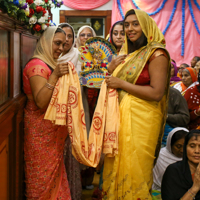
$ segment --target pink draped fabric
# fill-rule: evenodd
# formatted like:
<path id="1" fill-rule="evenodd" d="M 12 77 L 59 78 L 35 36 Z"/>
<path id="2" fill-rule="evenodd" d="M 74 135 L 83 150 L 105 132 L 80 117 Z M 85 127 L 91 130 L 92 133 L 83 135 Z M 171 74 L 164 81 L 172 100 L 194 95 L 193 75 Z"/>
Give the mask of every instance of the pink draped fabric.
<path id="1" fill-rule="evenodd" d="M 190 65 L 190 62 L 194 56 L 200 56 L 200 36 L 197 31 L 193 22 L 192 17 L 190 13 L 188 2 L 187 0 L 185 2 L 185 35 L 184 39 L 185 45 L 184 56 L 181 56 L 181 40 L 182 18 L 182 0 L 179 0 L 177 6 L 173 19 L 165 35 L 166 43 L 166 47 L 170 54 L 171 58 L 175 60 L 178 67 L 182 63 L 186 63 Z M 167 24 L 171 14 L 174 6 L 175 0 L 171 0 L 166 2 L 164 8 L 160 12 L 155 15 L 151 16 L 155 21 L 162 32 L 165 28 Z M 154 12 L 157 8 L 161 6 L 164 0 L 135 0 L 140 9 L 150 13 Z M 121 20 L 122 18 L 117 4 L 117 0 L 113 0 L 112 17 L 112 25 L 116 21 Z M 136 9 L 136 8 L 131 0 L 120 0 L 120 1 L 124 15 L 130 8 Z M 195 4 L 193 0 L 191 0 L 194 14 L 197 24 L 200 30 L 200 19 L 199 21 L 200 12 Z M 197 0 L 197 1 L 200 6 L 200 0 Z"/>
<path id="2" fill-rule="evenodd" d="M 111 0 L 96 0 L 98 1 L 90 0 L 63 0 L 64 5 L 71 8 L 79 10 L 89 10 L 94 9 L 103 5 L 110 1 Z"/>

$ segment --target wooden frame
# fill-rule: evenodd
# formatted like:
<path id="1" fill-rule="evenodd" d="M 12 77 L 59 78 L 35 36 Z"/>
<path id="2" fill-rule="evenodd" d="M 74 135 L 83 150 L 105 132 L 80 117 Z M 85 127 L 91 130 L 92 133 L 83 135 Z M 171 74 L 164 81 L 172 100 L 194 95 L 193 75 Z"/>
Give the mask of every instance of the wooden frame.
<path id="1" fill-rule="evenodd" d="M 111 26 L 111 19 L 112 11 L 110 10 L 104 11 L 92 10 L 94 11 L 89 10 L 85 10 L 80 12 L 79 10 L 72 10 L 74 11 L 68 10 L 60 10 L 60 23 L 62 23 L 66 22 L 66 17 L 81 17 L 100 18 L 101 17 L 105 18 L 105 37 L 108 33 L 109 35 L 109 31 Z"/>
<path id="2" fill-rule="evenodd" d="M 22 79 L 22 70 L 24 66 L 22 66 L 21 53 L 23 48 L 22 41 L 23 36 L 26 36 L 30 38 L 34 38 L 36 42 L 39 37 L 34 36 L 29 32 L 25 26 L 16 20 L 9 17 L 5 14 L 0 13 L 0 28 L 8 31 L 9 37 L 8 45 L 9 47 L 9 63 L 8 61 L 9 69 L 9 87 L 8 89 L 9 93 L 9 97 L 0 107 L 0 144 L 5 144 L 5 141 L 8 141 L 7 163 L 8 181 L 8 186 L 7 196 L 7 200 L 21 200 L 25 199 L 24 173 L 23 143 L 24 133 L 24 119 L 24 115 L 23 111 L 26 103 L 26 97 L 23 93 L 22 88 L 21 84 L 19 94 L 14 97 L 14 66 L 15 68 L 14 59 L 15 52 L 14 49 L 14 33 L 19 33 L 19 45 L 20 53 L 19 51 L 20 59 L 20 66 L 18 74 Z"/>

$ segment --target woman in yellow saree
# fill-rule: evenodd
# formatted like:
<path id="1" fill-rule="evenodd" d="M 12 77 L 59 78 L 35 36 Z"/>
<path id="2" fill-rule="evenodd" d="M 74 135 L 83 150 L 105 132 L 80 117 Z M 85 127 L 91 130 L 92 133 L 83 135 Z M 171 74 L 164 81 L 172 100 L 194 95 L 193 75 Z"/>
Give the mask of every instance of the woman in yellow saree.
<path id="1" fill-rule="evenodd" d="M 123 199 L 130 200 L 147 200 L 152 199 L 151 194 L 151 187 L 153 182 L 152 171 L 157 153 L 159 150 L 166 117 L 167 101 L 170 73 L 170 58 L 168 53 L 165 48 L 165 40 L 163 35 L 152 18 L 144 12 L 140 10 L 129 10 L 126 14 L 124 21 L 125 37 L 125 42 L 119 54 L 127 54 L 126 59 L 119 65 L 115 60 L 111 63 L 108 69 L 112 76 L 106 78 L 107 86 L 111 88 L 117 88 L 119 97 L 120 107 L 119 151 L 118 155 L 114 157 L 106 157 L 104 163 L 103 186 L 103 199 L 114 200 L 119 200 Z"/>

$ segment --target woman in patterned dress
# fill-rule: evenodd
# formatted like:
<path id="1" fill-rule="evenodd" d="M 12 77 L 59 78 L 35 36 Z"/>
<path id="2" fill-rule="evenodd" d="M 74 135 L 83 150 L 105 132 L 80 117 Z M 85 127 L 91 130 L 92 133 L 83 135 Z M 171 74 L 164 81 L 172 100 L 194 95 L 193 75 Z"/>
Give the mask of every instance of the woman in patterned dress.
<path id="1" fill-rule="evenodd" d="M 24 123 L 25 127 L 24 149 L 25 169 L 26 194 L 27 200 L 55 200 L 60 199 L 67 200 L 71 200 L 71 197 L 67 179 L 63 158 L 63 153 L 65 142 L 67 135 L 67 127 L 65 126 L 53 125 L 51 121 L 43 119 L 53 93 L 53 90 L 57 82 L 58 78 L 69 72 L 67 63 L 57 65 L 57 60 L 63 50 L 66 40 L 65 32 L 61 28 L 53 27 L 49 27 L 44 32 L 37 44 L 33 57 L 26 65 L 23 72 L 23 77 L 24 91 L 27 96 L 27 103 L 25 109 Z"/>

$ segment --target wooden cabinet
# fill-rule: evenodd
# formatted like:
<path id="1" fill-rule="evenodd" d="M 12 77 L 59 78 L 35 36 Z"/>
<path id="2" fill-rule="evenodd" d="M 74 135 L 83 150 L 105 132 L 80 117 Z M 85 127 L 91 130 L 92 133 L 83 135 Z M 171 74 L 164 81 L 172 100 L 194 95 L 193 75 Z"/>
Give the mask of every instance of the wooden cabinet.
<path id="1" fill-rule="evenodd" d="M 8 17 L 7 15 L 0 13 L 0 200 L 21 200 L 25 199 L 25 193 L 24 172 L 23 165 L 24 167 L 23 150 L 23 112 L 26 102 L 26 97 L 23 93 L 22 86 L 22 73 L 24 66 L 33 54 L 38 37 L 32 36 L 26 28 L 17 21 Z"/>
<path id="2" fill-rule="evenodd" d="M 9 144 L 8 137 L 1 143 L 0 148 L 0 181 L 1 179 L 0 184 L 0 199 L 3 200 L 7 200 L 8 198 L 8 170 L 7 165 L 8 167 L 9 157 L 8 152 L 9 146 L 8 146 Z"/>

